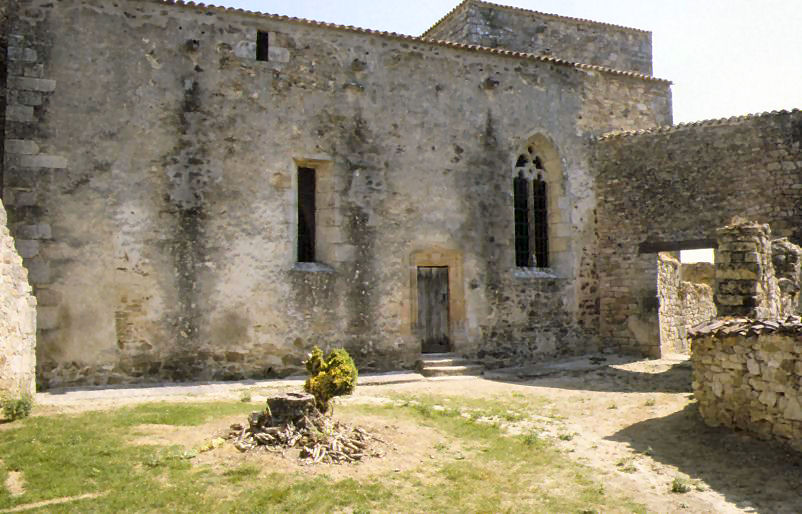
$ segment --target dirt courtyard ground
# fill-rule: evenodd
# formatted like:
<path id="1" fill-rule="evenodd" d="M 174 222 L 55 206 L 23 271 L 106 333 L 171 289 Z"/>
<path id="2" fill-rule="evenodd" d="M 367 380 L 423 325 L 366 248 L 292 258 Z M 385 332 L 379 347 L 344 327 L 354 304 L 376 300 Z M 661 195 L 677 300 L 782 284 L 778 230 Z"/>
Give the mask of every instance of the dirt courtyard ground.
<path id="1" fill-rule="evenodd" d="M 533 417 L 548 412 L 550 423 L 544 434 L 571 458 L 594 469 L 606 489 L 628 495 L 654 512 L 802 512 L 802 455 L 772 443 L 754 439 L 742 433 L 705 426 L 697 414 L 691 391 L 691 370 L 689 361 L 679 358 L 627 362 L 581 370 L 567 370 L 532 379 L 503 379 L 467 378 L 447 380 L 425 380 L 358 387 L 353 397 L 344 400 L 349 403 L 371 403 L 397 397 L 421 395 L 473 398 L 532 397 Z M 186 388 L 178 391 L 165 388 L 165 394 L 132 394 L 128 388 L 115 395 L 112 391 L 79 393 L 38 395 L 40 414 L 105 408 L 144 401 L 194 401 L 232 399 L 247 392 L 256 400 L 275 389 L 298 388 L 298 381 L 274 381 L 270 385 Z M 692 489 L 685 493 L 670 492 L 675 477 L 686 478 Z M 507 429 L 515 431 L 515 421 Z"/>

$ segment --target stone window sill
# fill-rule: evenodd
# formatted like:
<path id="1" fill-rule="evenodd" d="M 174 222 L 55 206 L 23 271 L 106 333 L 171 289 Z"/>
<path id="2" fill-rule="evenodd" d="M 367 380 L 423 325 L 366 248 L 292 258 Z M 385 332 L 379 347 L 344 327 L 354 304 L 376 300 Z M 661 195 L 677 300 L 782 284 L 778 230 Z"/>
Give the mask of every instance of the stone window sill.
<path id="1" fill-rule="evenodd" d="M 553 269 L 549 268 L 521 267 L 517 267 L 513 269 L 513 277 L 519 279 L 558 279 L 560 278 Z"/>
<path id="2" fill-rule="evenodd" d="M 317 262 L 296 262 L 293 266 L 292 270 L 295 271 L 305 272 L 324 273 L 333 273 L 335 272 L 334 268 L 325 264 Z"/>

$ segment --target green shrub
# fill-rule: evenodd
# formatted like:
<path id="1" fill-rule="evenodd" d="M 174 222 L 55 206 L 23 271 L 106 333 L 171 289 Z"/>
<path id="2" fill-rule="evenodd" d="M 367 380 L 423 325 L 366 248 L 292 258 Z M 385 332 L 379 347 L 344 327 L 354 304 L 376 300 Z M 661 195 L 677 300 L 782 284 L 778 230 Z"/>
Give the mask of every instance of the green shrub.
<path id="1" fill-rule="evenodd" d="M 320 348 L 315 347 L 306 362 L 306 366 L 309 376 L 304 385 L 304 390 L 315 396 L 318 409 L 322 412 L 327 412 L 330 406 L 329 402 L 333 397 L 352 393 L 357 384 L 358 371 L 352 359 L 345 349 L 334 349 L 325 356 Z"/>
<path id="2" fill-rule="evenodd" d="M 675 477 L 672 482 L 671 491 L 675 493 L 686 493 L 690 491 L 692 487 L 690 480 L 682 477 Z"/>
<path id="3" fill-rule="evenodd" d="M 28 417 L 30 415 L 33 405 L 33 397 L 27 393 L 21 393 L 19 397 L 7 396 L 3 397 L 1 401 L 4 417 L 8 420 L 12 421 Z"/>

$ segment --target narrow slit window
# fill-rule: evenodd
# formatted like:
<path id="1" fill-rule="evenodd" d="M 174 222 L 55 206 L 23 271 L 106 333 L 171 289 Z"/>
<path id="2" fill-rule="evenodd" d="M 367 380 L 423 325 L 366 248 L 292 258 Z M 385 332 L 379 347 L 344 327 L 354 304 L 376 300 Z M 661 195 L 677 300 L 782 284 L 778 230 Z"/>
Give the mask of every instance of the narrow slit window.
<path id="1" fill-rule="evenodd" d="M 516 266 L 521 267 L 526 267 L 530 266 L 531 258 L 529 235 L 530 228 L 529 224 L 528 191 L 528 182 L 522 175 L 514 179 L 514 217 L 515 239 L 515 256 Z"/>
<path id="2" fill-rule="evenodd" d="M 269 32 L 257 31 L 256 52 L 256 61 L 268 61 L 269 38 L 268 33 Z"/>
<path id="3" fill-rule="evenodd" d="M 316 172 L 314 168 L 298 167 L 298 209 L 297 262 L 315 262 L 315 224 L 316 210 L 315 201 L 316 179 Z"/>
<path id="4" fill-rule="evenodd" d="M 535 265 L 538 267 L 548 267 L 548 223 L 547 200 L 547 186 L 545 181 L 539 177 L 533 180 L 534 241 Z"/>

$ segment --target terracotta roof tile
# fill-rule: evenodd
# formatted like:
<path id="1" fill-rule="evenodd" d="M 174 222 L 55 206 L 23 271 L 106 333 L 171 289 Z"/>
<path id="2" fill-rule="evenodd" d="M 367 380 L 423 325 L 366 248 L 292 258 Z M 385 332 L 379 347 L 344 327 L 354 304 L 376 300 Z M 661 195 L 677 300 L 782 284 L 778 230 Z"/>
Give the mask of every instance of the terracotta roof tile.
<path id="1" fill-rule="evenodd" d="M 738 124 L 746 121 L 763 117 L 791 114 L 802 113 L 802 110 L 795 108 L 790 110 L 783 110 L 743 115 L 730 117 L 696 121 L 692 122 L 687 122 L 675 125 L 665 125 L 647 129 L 620 131 L 612 131 L 599 136 L 597 140 L 609 140 L 619 138 L 636 136 L 646 134 L 669 133 L 678 132 L 692 127 L 707 126 L 721 126 Z"/>
<path id="2" fill-rule="evenodd" d="M 578 69 L 594 71 L 621 76 L 625 76 L 652 82 L 671 84 L 670 81 L 635 72 L 619 70 L 602 66 L 577 63 L 553 57 L 480 46 L 422 37 L 406 35 L 393 32 L 380 31 L 317 21 L 294 17 L 251 11 L 247 10 L 179 0 L 146 0 L 154 3 L 172 5 L 187 8 L 197 8 L 226 13 L 235 13 L 260 17 L 272 20 L 292 23 L 388 38 L 458 49 L 544 62 L 571 67 Z"/>

